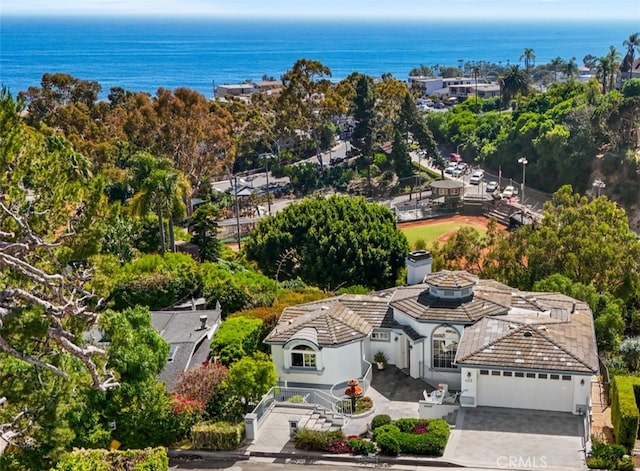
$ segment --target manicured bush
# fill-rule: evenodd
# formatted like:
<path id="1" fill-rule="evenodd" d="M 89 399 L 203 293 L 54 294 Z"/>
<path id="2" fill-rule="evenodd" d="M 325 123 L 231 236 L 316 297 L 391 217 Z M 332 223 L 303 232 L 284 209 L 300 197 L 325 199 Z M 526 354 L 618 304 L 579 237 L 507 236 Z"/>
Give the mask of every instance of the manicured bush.
<path id="1" fill-rule="evenodd" d="M 588 468 L 595 469 L 613 469 L 615 468 L 610 468 L 611 464 L 609 461 L 603 458 L 600 458 L 592 456 L 587 459 L 586 463 Z"/>
<path id="2" fill-rule="evenodd" d="M 590 468 L 604 469 L 621 470 L 633 470 L 634 468 L 633 460 L 627 455 L 624 446 L 615 444 L 611 445 L 594 438 L 592 444 L 591 455 L 587 461 L 587 466 Z"/>
<path id="3" fill-rule="evenodd" d="M 356 399 L 356 407 L 354 413 L 356 414 L 360 414 L 370 410 L 373 406 L 373 401 L 370 397 L 366 396 L 362 397 L 360 397 Z"/>
<path id="4" fill-rule="evenodd" d="M 400 432 L 399 428 L 396 425 L 392 424 L 387 424 L 378 427 L 374 429 L 372 434 L 373 436 L 373 440 L 377 442 L 378 440 L 378 436 L 381 434 L 387 433 L 391 433 L 395 435 L 399 434 Z"/>
<path id="5" fill-rule="evenodd" d="M 379 414 L 381 415 L 377 415 L 372 419 L 371 424 L 371 430 L 374 430 L 379 427 L 385 425 L 391 424 L 392 421 L 390 416 L 386 414 Z"/>
<path id="6" fill-rule="evenodd" d="M 205 449 L 223 451 L 229 451 L 238 447 L 242 442 L 244 438 L 244 423 L 232 424 L 225 422 L 218 422 L 214 423 L 204 422 L 195 425 L 192 429 L 192 441 L 195 449 Z"/>
<path id="7" fill-rule="evenodd" d="M 345 434 L 341 431 L 320 431 L 302 428 L 297 431 L 294 438 L 294 442 L 295 448 L 310 451 L 329 451 L 330 447 L 336 443 L 345 442 Z"/>
<path id="8" fill-rule="evenodd" d="M 357 455 L 365 455 L 374 454 L 377 452 L 377 448 L 374 442 L 366 440 L 359 438 L 352 438 L 348 440 L 348 443 L 351 448 L 353 453 Z"/>
<path id="9" fill-rule="evenodd" d="M 58 471 L 69 471 L 125 469 L 135 471 L 163 471 L 168 470 L 169 464 L 165 448 L 150 448 L 142 450 L 133 450 L 113 451 L 102 449 L 77 449 L 62 456 L 55 469 Z"/>
<path id="10" fill-rule="evenodd" d="M 638 427 L 640 418 L 636 398 L 636 388 L 640 387 L 640 378 L 628 376 L 613 376 L 611 383 L 611 415 L 616 443 L 622 445 L 629 451 L 634 447 L 638 432 Z"/>
<path id="11" fill-rule="evenodd" d="M 378 444 L 382 453 L 389 454 L 388 451 L 393 455 L 393 447 L 385 452 L 385 447 L 389 447 L 389 440 L 387 435 L 391 436 L 397 444 L 399 452 L 404 453 L 418 455 L 441 456 L 444 451 L 449 435 L 449 426 L 444 420 L 440 419 L 429 420 L 410 418 L 404 418 L 396 421 L 391 424 L 383 425 L 374 429 L 373 433 L 374 439 Z"/>
<path id="12" fill-rule="evenodd" d="M 377 435 L 376 441 L 381 453 L 385 455 L 392 456 L 397 456 L 400 452 L 400 446 L 397 437 L 397 435 L 392 432 L 382 432 Z M 379 430 L 384 427 L 382 427 L 377 430 Z"/>
<path id="13" fill-rule="evenodd" d="M 223 321 L 211 344 L 211 355 L 219 357 L 220 363 L 227 366 L 244 357 L 253 354 L 258 348 L 260 337 L 262 322 L 260 319 L 241 317 L 233 317 Z"/>

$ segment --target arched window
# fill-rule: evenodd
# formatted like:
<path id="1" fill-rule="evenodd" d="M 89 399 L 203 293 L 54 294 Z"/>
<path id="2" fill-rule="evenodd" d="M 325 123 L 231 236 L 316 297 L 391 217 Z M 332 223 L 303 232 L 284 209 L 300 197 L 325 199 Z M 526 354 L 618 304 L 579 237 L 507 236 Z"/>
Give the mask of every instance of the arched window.
<path id="1" fill-rule="evenodd" d="M 440 326 L 433 331 L 432 338 L 432 346 L 433 368 L 455 369 L 454 361 L 458 346 L 460 335 L 456 329 L 450 326 Z"/>
<path id="2" fill-rule="evenodd" d="M 302 344 L 296 346 L 290 350 L 291 358 L 291 367 L 300 368 L 314 368 L 315 370 L 317 364 L 316 359 L 316 355 L 317 353 L 314 349 L 307 345 Z"/>

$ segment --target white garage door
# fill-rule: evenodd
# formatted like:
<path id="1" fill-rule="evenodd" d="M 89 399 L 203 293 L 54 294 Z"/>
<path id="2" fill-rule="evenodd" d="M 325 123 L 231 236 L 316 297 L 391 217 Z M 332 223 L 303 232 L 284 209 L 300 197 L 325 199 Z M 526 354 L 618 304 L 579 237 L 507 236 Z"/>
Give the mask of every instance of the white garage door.
<path id="1" fill-rule="evenodd" d="M 538 373 L 506 372 L 495 370 L 480 370 L 477 388 L 477 405 L 482 406 L 502 407 L 573 412 L 573 378 L 568 375 L 562 375 Z"/>

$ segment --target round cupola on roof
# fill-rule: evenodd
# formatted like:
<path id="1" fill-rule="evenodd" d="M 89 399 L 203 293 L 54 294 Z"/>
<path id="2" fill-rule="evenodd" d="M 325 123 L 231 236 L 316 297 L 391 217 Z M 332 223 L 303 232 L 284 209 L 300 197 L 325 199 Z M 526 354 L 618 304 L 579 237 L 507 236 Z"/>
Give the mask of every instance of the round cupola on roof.
<path id="1" fill-rule="evenodd" d="M 479 282 L 477 277 L 465 271 L 452 271 L 444 270 L 438 272 L 432 273 L 426 276 L 424 281 L 428 287 L 429 294 L 435 297 L 445 299 L 459 299 L 469 297 L 473 295 L 473 287 Z"/>

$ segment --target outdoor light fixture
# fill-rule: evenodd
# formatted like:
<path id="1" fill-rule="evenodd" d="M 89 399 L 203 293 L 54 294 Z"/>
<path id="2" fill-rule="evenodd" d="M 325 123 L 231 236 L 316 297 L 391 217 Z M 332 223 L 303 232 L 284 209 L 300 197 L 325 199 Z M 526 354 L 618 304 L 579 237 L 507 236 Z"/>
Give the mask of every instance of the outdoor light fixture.
<path id="1" fill-rule="evenodd" d="M 583 387 L 585 383 L 585 382 L 584 378 L 583 380 L 582 378 L 580 383 Z"/>
<path id="2" fill-rule="evenodd" d="M 471 378 L 471 372 L 467 372 L 467 377 L 470 378 Z"/>

